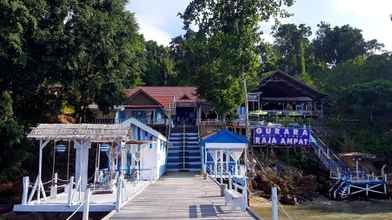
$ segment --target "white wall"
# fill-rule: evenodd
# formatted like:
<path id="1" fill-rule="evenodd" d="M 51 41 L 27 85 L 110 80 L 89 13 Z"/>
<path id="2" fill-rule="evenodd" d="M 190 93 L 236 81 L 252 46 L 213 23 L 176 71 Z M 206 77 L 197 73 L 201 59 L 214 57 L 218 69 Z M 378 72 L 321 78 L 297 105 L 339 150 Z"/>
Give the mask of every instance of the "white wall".
<path id="1" fill-rule="evenodd" d="M 141 179 L 146 180 L 157 180 L 165 173 L 166 161 L 167 153 L 166 146 L 161 146 L 161 143 L 164 143 L 164 141 L 159 139 L 157 139 L 153 145 L 152 143 L 152 148 L 148 145 L 144 147 L 143 147 L 141 155 L 142 156 L 141 167 L 142 171 L 141 172 Z"/>

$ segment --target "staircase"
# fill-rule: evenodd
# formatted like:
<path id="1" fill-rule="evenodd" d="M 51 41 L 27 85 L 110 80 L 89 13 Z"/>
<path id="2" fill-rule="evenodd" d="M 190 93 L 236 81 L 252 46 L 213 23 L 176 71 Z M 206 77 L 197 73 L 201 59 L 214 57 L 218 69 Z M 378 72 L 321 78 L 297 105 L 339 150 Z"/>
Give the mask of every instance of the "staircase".
<path id="1" fill-rule="evenodd" d="M 179 128 L 173 129 L 173 131 L 169 137 L 169 144 L 167 162 L 167 171 L 201 171 L 201 149 L 199 143 L 199 139 L 198 135 L 197 128 L 193 127 L 186 127 L 184 126 Z"/>
<path id="2" fill-rule="evenodd" d="M 362 193 L 368 196 L 370 192 L 387 196 L 386 184 L 387 186 L 387 181 L 386 176 L 382 177 L 379 177 L 372 175 L 363 168 L 359 167 L 358 171 L 353 171 L 336 155 L 333 152 L 322 140 L 312 135 L 310 140 L 311 146 L 321 163 L 326 168 L 330 171 L 330 178 L 336 181 L 329 191 L 329 193 L 331 198 L 335 199 L 340 200 L 346 199 L 351 196 Z"/>
<path id="3" fill-rule="evenodd" d="M 321 162 L 324 167 L 330 171 L 331 175 L 337 177 L 337 176 L 344 177 L 342 178 L 351 176 L 351 174 L 350 170 L 342 160 L 320 139 L 316 137 L 312 134 L 310 139 L 311 146 L 312 148 L 318 158 Z"/>

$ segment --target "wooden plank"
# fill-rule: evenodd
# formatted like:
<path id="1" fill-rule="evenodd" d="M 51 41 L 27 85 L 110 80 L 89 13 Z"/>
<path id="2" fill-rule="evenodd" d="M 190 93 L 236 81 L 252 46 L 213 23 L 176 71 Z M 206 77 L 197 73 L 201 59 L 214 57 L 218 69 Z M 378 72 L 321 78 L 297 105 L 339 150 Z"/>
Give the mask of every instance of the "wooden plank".
<path id="1" fill-rule="evenodd" d="M 208 178 L 205 181 L 201 176 L 194 173 L 169 173 L 157 182 L 148 186 L 144 191 L 122 208 L 119 212 L 114 214 L 110 219 L 114 220 L 133 219 L 170 219 L 172 220 L 179 219 L 236 219 L 242 220 L 255 219 L 247 212 L 242 212 L 238 209 L 234 209 L 230 206 L 224 206 L 224 198 L 220 196 L 220 190 L 218 186 Z"/>

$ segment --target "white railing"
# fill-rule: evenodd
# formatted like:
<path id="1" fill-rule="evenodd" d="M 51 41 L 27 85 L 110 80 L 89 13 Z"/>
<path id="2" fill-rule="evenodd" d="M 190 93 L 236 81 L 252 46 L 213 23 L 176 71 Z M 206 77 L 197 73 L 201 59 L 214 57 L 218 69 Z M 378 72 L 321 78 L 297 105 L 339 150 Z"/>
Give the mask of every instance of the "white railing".
<path id="1" fill-rule="evenodd" d="M 246 211 L 246 210 L 248 206 L 248 193 L 247 178 L 243 176 L 233 176 L 229 173 L 226 173 L 228 177 L 228 182 L 227 189 L 225 189 L 224 194 L 225 204 L 229 203 L 234 207 L 239 207 L 242 211 Z"/>
<path id="2" fill-rule="evenodd" d="M 31 185 L 30 182 L 30 178 L 27 176 L 23 177 L 22 188 L 23 189 L 22 194 L 22 198 L 21 203 L 22 205 L 26 205 L 31 204 L 34 196 L 34 194 L 42 193 L 45 201 L 48 198 L 56 198 L 58 194 L 59 190 L 63 189 L 63 191 L 67 191 L 68 184 L 65 184 L 69 181 L 58 178 L 58 173 L 55 173 L 53 179 L 49 180 L 49 181 L 38 184 Z M 47 192 L 44 187 L 46 185 L 51 184 L 50 186 L 49 197 L 46 196 L 46 192 Z M 64 182 L 66 183 L 64 184 L 59 184 L 59 182 Z M 36 190 L 37 188 L 38 186 L 41 190 Z M 39 202 L 38 199 L 37 202 Z"/>
<path id="3" fill-rule="evenodd" d="M 73 176 L 70 177 L 69 181 L 61 180 L 56 173 L 53 179 L 41 184 L 42 186 L 47 184 L 52 183 L 50 190 L 50 196 L 47 198 L 56 198 L 61 191 L 65 192 L 64 193 L 64 206 L 69 206 L 67 207 L 72 208 L 73 212 L 68 218 L 69 219 L 73 217 L 78 211 L 79 213 L 82 206 L 83 208 L 83 220 L 87 220 L 89 215 L 90 198 L 94 191 L 99 191 L 99 189 L 95 189 L 94 185 L 85 189 L 82 189 L 81 178 L 76 183 Z M 127 191 L 126 182 L 124 175 L 117 172 L 114 181 L 110 185 L 111 188 L 114 188 L 113 197 L 112 203 L 116 210 L 120 210 L 120 209 L 128 199 L 128 195 Z M 34 186 L 30 184 L 30 181 L 28 176 L 23 177 L 23 189 L 21 203 L 23 205 L 29 205 L 33 204 L 32 198 L 35 194 L 41 192 L 34 190 Z M 156 168 L 148 169 L 140 170 L 143 174 L 143 180 L 154 181 L 157 175 Z M 140 174 L 138 174 L 138 177 L 135 182 L 140 180 Z M 59 184 L 59 182 L 69 182 L 65 184 Z M 76 209 L 73 208 L 77 205 Z"/>

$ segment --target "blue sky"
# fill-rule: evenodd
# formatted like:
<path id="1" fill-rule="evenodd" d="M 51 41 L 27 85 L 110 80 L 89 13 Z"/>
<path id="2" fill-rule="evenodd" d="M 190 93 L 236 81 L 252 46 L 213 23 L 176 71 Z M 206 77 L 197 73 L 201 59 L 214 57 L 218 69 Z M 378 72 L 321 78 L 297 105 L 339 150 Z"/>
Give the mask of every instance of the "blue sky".
<path id="1" fill-rule="evenodd" d="M 288 23 L 303 23 L 312 27 L 313 32 L 315 32 L 317 25 L 321 21 L 325 21 L 333 25 L 339 25 L 349 24 L 362 30 L 366 40 L 376 39 L 386 45 L 386 49 L 392 50 L 392 22 L 389 17 L 392 12 L 392 0 L 296 0 L 296 4 L 288 10 L 295 15 L 282 21 Z M 131 0 L 126 8 L 136 14 L 137 21 L 141 32 L 147 40 L 154 40 L 161 44 L 166 45 L 170 42 L 171 38 L 183 33 L 182 27 L 182 23 L 177 14 L 185 9 L 190 0 Z M 262 38 L 272 41 L 269 31 L 270 23 L 265 23 L 260 26 L 265 33 Z"/>

